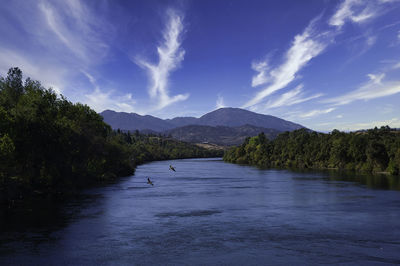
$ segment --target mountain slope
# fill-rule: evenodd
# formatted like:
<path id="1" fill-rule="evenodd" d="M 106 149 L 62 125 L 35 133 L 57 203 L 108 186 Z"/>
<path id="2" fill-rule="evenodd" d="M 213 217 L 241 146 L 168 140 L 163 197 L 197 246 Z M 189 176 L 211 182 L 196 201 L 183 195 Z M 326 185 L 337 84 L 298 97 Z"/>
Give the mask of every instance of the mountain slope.
<path id="1" fill-rule="evenodd" d="M 304 127 L 300 125 L 273 116 L 260 114 L 237 108 L 223 108 L 207 113 L 199 118 L 191 117 L 179 117 L 165 120 L 151 116 L 143 116 L 133 113 L 116 112 L 108 110 L 102 112 L 101 114 L 104 118 L 104 121 L 109 124 L 115 129 L 130 130 L 130 131 L 147 129 L 160 132 L 178 127 L 190 125 L 220 126 L 235 127 L 246 125 L 252 125 L 258 127 L 274 129 L 280 131 L 291 131 Z"/>
<path id="2" fill-rule="evenodd" d="M 180 127 L 188 125 L 195 125 L 197 122 L 198 118 L 192 117 L 176 117 L 172 119 L 166 119 L 165 121 L 169 123 L 175 127 Z"/>
<path id="3" fill-rule="evenodd" d="M 249 125 L 244 125 L 237 127 L 216 126 L 216 127 L 211 126 L 199 125 L 190 125 L 188 126 L 180 127 L 165 131 L 163 134 L 170 135 L 177 140 L 194 143 L 211 143 L 226 146 L 236 145 L 240 145 L 244 141 L 246 137 L 250 137 L 255 136 L 262 132 L 264 132 L 268 139 L 274 139 L 281 131 Z"/>
<path id="4" fill-rule="evenodd" d="M 144 116 L 139 115 L 135 113 L 116 112 L 111 110 L 106 110 L 99 114 L 103 116 L 105 122 L 109 124 L 113 129 L 130 130 L 130 131 L 137 130 L 143 130 L 148 129 L 159 132 L 167 130 L 175 127 L 170 123 L 162 119 L 148 115 Z"/>
<path id="5" fill-rule="evenodd" d="M 236 108 L 222 108 L 206 114 L 201 117 L 197 120 L 197 124 L 202 125 L 217 126 L 219 125 L 232 127 L 241 126 L 247 124 L 259 127 L 270 128 L 275 129 L 281 131 L 290 131 L 298 129 L 303 128 L 301 125 L 288 121 L 269 115 L 265 115 L 256 113 L 242 109 Z"/>

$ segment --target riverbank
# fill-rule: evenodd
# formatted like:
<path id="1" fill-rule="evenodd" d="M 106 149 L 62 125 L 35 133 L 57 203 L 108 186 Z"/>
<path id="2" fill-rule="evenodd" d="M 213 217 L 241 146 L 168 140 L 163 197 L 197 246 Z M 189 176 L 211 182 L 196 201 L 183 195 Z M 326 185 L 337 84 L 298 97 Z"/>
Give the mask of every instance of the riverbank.
<path id="1" fill-rule="evenodd" d="M 286 168 L 313 169 L 343 169 L 369 173 L 389 173 L 393 175 L 400 175 L 400 134 L 395 130 L 388 127 L 382 127 L 369 130 L 362 132 L 354 132 L 346 133 L 335 130 L 328 134 L 314 132 L 304 129 L 282 133 L 275 139 L 271 141 L 266 138 L 264 134 L 247 139 L 241 146 L 232 148 L 224 154 L 224 161 L 229 162 L 243 164 L 253 165 L 261 167 Z"/>
<path id="2" fill-rule="evenodd" d="M 177 159 L 204 158 L 221 158 L 222 154 L 220 150 L 204 150 L 193 145 L 173 140 L 168 140 L 186 146 L 191 147 L 196 151 L 200 150 L 202 157 L 199 157 L 198 154 L 187 154 L 187 156 L 169 156 L 163 153 L 157 153 L 152 155 L 152 159 L 142 157 L 138 158 L 133 166 L 132 171 L 124 175 L 119 176 L 115 175 L 102 176 L 102 177 L 91 183 L 79 184 L 79 186 L 49 187 L 37 187 L 33 190 L 31 186 L 22 183 L 21 181 L 14 179 L 7 184 L 3 184 L 0 187 L 0 220 L 5 214 L 24 209 L 29 209 L 30 203 L 34 201 L 45 202 L 49 201 L 62 203 L 80 194 L 82 190 L 94 187 L 99 187 L 117 182 L 121 178 L 132 175 L 134 174 L 137 167 L 143 164 L 155 161 L 163 161 Z"/>

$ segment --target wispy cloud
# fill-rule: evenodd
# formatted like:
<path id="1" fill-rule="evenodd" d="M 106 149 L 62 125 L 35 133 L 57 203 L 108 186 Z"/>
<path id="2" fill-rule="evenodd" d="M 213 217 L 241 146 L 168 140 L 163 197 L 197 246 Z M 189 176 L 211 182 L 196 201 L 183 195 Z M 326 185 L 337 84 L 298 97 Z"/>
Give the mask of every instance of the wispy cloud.
<path id="1" fill-rule="evenodd" d="M 219 94 L 216 102 L 216 109 L 222 108 L 226 107 L 224 101 L 223 97 L 220 95 Z"/>
<path id="2" fill-rule="evenodd" d="M 59 17 L 55 10 L 51 6 L 44 2 L 40 2 L 39 6 L 45 17 L 47 23 L 49 27 L 53 32 L 59 39 L 59 40 L 76 54 L 84 59 L 85 55 L 85 54 L 79 42 L 74 42 L 73 37 L 60 21 L 61 20 L 57 19 Z"/>
<path id="3" fill-rule="evenodd" d="M 135 59 L 135 63 L 147 70 L 147 71 L 152 83 L 149 89 L 149 94 L 151 98 L 159 100 L 156 109 L 161 109 L 176 102 L 185 100 L 190 96 L 187 94 L 181 94 L 173 96 L 169 96 L 168 83 L 169 76 L 171 72 L 179 67 L 184 58 L 185 51 L 181 47 L 181 37 L 183 30 L 183 16 L 179 14 L 175 11 L 170 9 L 167 13 L 169 19 L 166 27 L 163 33 L 164 43 L 156 48 L 157 49 L 159 60 L 157 64 L 153 64 L 143 59 L 139 58 Z"/>
<path id="4" fill-rule="evenodd" d="M 296 104 L 297 104 L 311 100 L 322 96 L 324 94 L 320 93 L 306 97 L 303 92 L 303 85 L 298 85 L 296 88 L 281 95 L 280 97 L 273 101 L 268 101 L 266 105 L 266 109 L 275 108 L 285 106 L 290 106 Z"/>
<path id="5" fill-rule="evenodd" d="M 270 81 L 270 77 L 268 73 L 269 68 L 268 66 L 268 62 L 266 61 L 263 61 L 259 62 L 253 62 L 252 65 L 252 69 L 258 72 L 258 74 L 253 77 L 252 80 L 252 87 L 255 87 L 266 83 Z"/>
<path id="6" fill-rule="evenodd" d="M 387 125 L 392 128 L 400 128 L 400 122 L 399 118 L 394 118 L 385 120 L 368 122 L 360 123 L 343 123 L 335 124 L 335 128 L 339 130 L 346 131 L 350 131 L 366 129 L 370 129 L 376 127 L 386 126 Z"/>
<path id="7" fill-rule="evenodd" d="M 326 39 L 328 36 L 324 33 L 317 33 L 313 26 L 319 18 L 317 18 L 310 23 L 303 33 L 295 36 L 292 45 L 286 53 L 284 62 L 279 66 L 269 71 L 268 74 L 267 62 L 259 62 L 252 65 L 253 69 L 259 72 L 253 79 L 252 84 L 253 86 L 257 86 L 265 84 L 269 84 L 260 91 L 249 101 L 243 105 L 244 109 L 255 105 L 259 103 L 268 96 L 284 88 L 296 78 L 296 74 L 313 58 L 322 53 L 327 45 Z"/>
<path id="8" fill-rule="evenodd" d="M 345 62 L 344 64 L 347 64 L 355 60 L 355 59 L 360 57 L 370 50 L 375 44 L 377 41 L 377 36 L 371 35 L 371 33 L 367 33 L 360 36 L 356 36 L 356 37 L 350 39 L 348 47 L 350 47 L 352 54 Z"/>
<path id="9" fill-rule="evenodd" d="M 375 36 L 369 36 L 366 41 L 367 46 L 369 47 L 373 46 L 376 42 L 377 41 L 377 37 Z"/>
<path id="10" fill-rule="evenodd" d="M 321 102 L 333 104 L 335 106 L 348 104 L 355 101 L 360 100 L 369 100 L 373 99 L 387 96 L 395 94 L 400 93 L 400 81 L 383 81 L 385 74 L 381 74 L 377 75 L 370 74 L 367 76 L 371 79 L 369 81 L 362 85 L 357 89 L 343 95 L 321 101 Z"/>
<path id="11" fill-rule="evenodd" d="M 340 28 L 347 22 L 345 21 L 350 21 L 354 23 L 361 23 L 366 21 L 376 16 L 378 12 L 376 8 L 375 1 L 350 0 L 345 0 L 339 6 L 335 14 L 331 17 L 329 21 L 329 25 L 334 26 Z"/>
<path id="12" fill-rule="evenodd" d="M 396 109 L 394 105 L 390 104 L 384 104 L 386 105 L 382 106 L 381 110 L 379 112 L 382 114 L 386 115 L 392 113 L 394 113 Z"/>
<path id="13" fill-rule="evenodd" d="M 62 1 L 54 1 L 40 0 L 38 1 L 27 1 L 22 5 L 16 2 L 10 2 L 0 13 L 7 12 L 8 18 L 7 22 L 0 25 L 0 33 L 3 37 L 0 47 L 0 70 L 3 74 L 10 67 L 20 67 L 24 75 L 41 81 L 45 87 L 51 87 L 59 93 L 70 96 L 75 100 L 84 102 L 83 94 L 88 89 L 76 86 L 76 80 L 82 78 L 82 70 L 86 71 L 94 69 L 107 54 L 108 48 L 107 39 L 102 35 L 106 31 L 108 37 L 113 36 L 113 28 L 108 24 L 95 18 L 93 11 L 86 7 L 85 2 L 76 0 Z"/>
<path id="14" fill-rule="evenodd" d="M 330 108 L 315 109 L 309 110 L 307 111 L 299 109 L 286 112 L 280 115 L 282 117 L 285 119 L 290 120 L 301 120 L 301 121 L 327 114 L 332 112 L 337 109 L 334 107 L 328 107 Z"/>
<path id="15" fill-rule="evenodd" d="M 89 8 L 86 2 L 77 0 L 59 1 L 37 0 L 39 1 L 27 1 L 22 5 L 16 2 L 10 2 L 4 10 L 0 8 L 0 17 L 3 12 L 7 12 L 8 20 L 0 26 L 0 33 L 4 38 L 0 44 L 0 70 L 3 75 L 11 67 L 20 67 L 25 76 L 40 80 L 44 87 L 52 87 L 57 93 L 62 93 L 72 100 L 88 104 L 100 112 L 101 108 L 110 109 L 114 107 L 120 109 L 132 110 L 132 100 L 130 95 L 117 96 L 111 89 L 105 93 L 95 83 L 94 79 L 90 80 L 94 88 L 87 87 L 82 74 L 88 77 L 96 73 L 96 67 L 103 62 L 109 51 L 109 44 L 114 34 L 114 27 L 104 20 L 98 19 L 104 11 L 100 5 Z M 113 99 L 118 103 L 113 103 Z"/>
<path id="16" fill-rule="evenodd" d="M 397 33 L 396 39 L 392 42 L 391 46 L 393 47 L 394 46 L 400 45 L 400 29 Z"/>
<path id="17" fill-rule="evenodd" d="M 66 1 L 61 4 L 55 5 L 54 2 L 50 2 L 42 0 L 38 2 L 38 7 L 42 14 L 47 27 L 57 38 L 61 43 L 71 51 L 74 56 L 78 57 L 78 63 L 88 65 L 97 62 L 107 53 L 108 46 L 104 39 L 99 36 L 105 29 L 110 37 L 112 34 L 112 28 L 108 25 L 96 20 L 89 10 L 80 1 L 74 0 Z"/>
<path id="18" fill-rule="evenodd" d="M 98 86 L 96 78 L 86 71 L 82 70 L 82 72 L 87 78 L 94 88 L 92 92 L 84 95 L 84 102 L 94 109 L 95 111 L 100 112 L 109 109 L 116 111 L 133 112 L 138 112 L 136 106 L 136 102 L 133 98 L 131 93 L 123 95 L 119 95 L 113 90 L 104 91 Z"/>
<path id="19" fill-rule="evenodd" d="M 51 64 L 38 58 L 32 59 L 26 57 L 19 53 L 12 50 L 5 49 L 0 47 L 0 73 L 5 75 L 10 67 L 17 67 L 21 68 L 25 77 L 29 77 L 33 79 L 40 80 L 43 86 L 47 88 L 51 87 L 53 89 L 58 93 L 62 93 L 64 85 L 64 81 L 63 78 L 68 70 L 62 66 L 54 64 Z"/>
<path id="20" fill-rule="evenodd" d="M 101 89 L 97 87 L 93 92 L 84 95 L 85 97 L 85 103 L 92 107 L 95 111 L 100 112 L 109 109 L 116 111 L 133 112 L 137 112 L 135 107 L 135 103 L 136 103 L 131 94 L 119 95 L 116 94 L 115 91 L 106 91 L 108 92 L 101 91 Z"/>
<path id="21" fill-rule="evenodd" d="M 358 24 L 368 21 L 384 12 L 383 5 L 389 1 L 370 0 L 372 1 L 352 0 L 344 0 L 338 7 L 334 14 L 329 18 L 327 22 L 330 27 L 324 31 L 320 30 L 317 23 L 321 24 L 322 16 L 320 16 L 310 22 L 310 23 L 302 33 L 295 36 L 291 46 L 285 54 L 283 63 L 275 67 L 271 67 L 269 60 L 258 61 L 252 63 L 252 69 L 258 73 L 252 77 L 252 87 L 256 87 L 264 85 L 261 90 L 256 93 L 255 96 L 245 103 L 242 107 L 260 111 L 264 111 L 268 109 L 283 106 L 287 106 L 311 100 L 322 96 L 321 94 L 305 97 L 302 93 L 302 87 L 298 87 L 281 95 L 275 100 L 269 100 L 266 104 L 260 105 L 265 98 L 278 91 L 285 88 L 292 83 L 295 79 L 299 77 L 299 72 L 314 58 L 320 55 L 334 40 L 336 36 L 342 32 L 341 28 L 345 23 L 350 22 Z M 377 36 L 370 33 L 365 37 L 363 48 L 359 51 L 358 56 L 369 50 L 377 42 Z"/>
<path id="22" fill-rule="evenodd" d="M 309 118 L 329 113 L 335 110 L 335 108 L 329 108 L 327 109 L 320 109 L 314 110 L 304 113 L 300 114 L 299 117 L 302 118 Z"/>

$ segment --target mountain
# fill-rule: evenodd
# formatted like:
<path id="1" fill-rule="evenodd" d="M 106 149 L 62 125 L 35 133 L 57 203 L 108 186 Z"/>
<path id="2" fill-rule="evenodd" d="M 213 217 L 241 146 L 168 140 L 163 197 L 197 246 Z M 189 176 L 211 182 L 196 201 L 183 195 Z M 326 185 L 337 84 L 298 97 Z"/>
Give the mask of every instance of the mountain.
<path id="1" fill-rule="evenodd" d="M 192 125 L 196 124 L 198 119 L 194 117 L 175 117 L 177 118 L 169 119 L 164 120 L 168 122 L 171 124 L 176 127 L 180 127 L 188 125 Z"/>
<path id="2" fill-rule="evenodd" d="M 162 119 L 148 115 L 142 116 L 134 113 L 114 112 L 116 111 L 107 110 L 100 113 L 103 117 L 105 122 L 111 125 L 113 129 L 131 130 L 129 131 L 149 129 L 157 132 L 161 132 L 178 127 L 190 125 L 219 126 L 232 127 L 238 127 L 248 125 L 264 128 L 274 129 L 280 131 L 290 131 L 302 128 L 304 126 L 269 115 L 260 114 L 237 108 L 220 108 L 220 109 L 207 113 L 199 118 L 191 117 L 178 117 L 171 119 Z"/>
<path id="3" fill-rule="evenodd" d="M 142 116 L 135 113 L 116 112 L 111 110 L 107 110 L 100 113 L 103 117 L 105 122 L 110 125 L 113 129 L 130 130 L 128 131 L 141 130 L 149 130 L 159 132 L 167 130 L 175 127 L 174 125 L 162 119 L 148 115 Z"/>
<path id="4" fill-rule="evenodd" d="M 258 127 L 251 125 L 244 125 L 237 127 L 218 126 L 192 125 L 187 125 L 189 126 L 180 127 L 168 130 L 162 133 L 165 135 L 170 135 L 177 140 L 194 143 L 211 143 L 219 145 L 226 146 L 238 145 L 242 144 L 246 137 L 250 137 L 255 136 L 262 132 L 264 132 L 268 139 L 272 139 L 282 132 L 274 129 Z"/>
<path id="5" fill-rule="evenodd" d="M 201 125 L 217 126 L 219 125 L 233 127 L 241 126 L 247 124 L 259 127 L 275 129 L 281 131 L 292 131 L 298 129 L 303 128 L 303 126 L 269 115 L 265 115 L 256 113 L 246 110 L 238 108 L 222 108 L 206 114 L 199 118 L 197 122 Z"/>

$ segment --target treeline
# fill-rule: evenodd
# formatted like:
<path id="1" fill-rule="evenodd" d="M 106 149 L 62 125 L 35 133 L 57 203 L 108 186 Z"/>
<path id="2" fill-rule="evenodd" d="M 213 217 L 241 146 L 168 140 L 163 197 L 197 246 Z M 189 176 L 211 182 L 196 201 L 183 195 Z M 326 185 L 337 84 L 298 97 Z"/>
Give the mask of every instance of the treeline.
<path id="1" fill-rule="evenodd" d="M 62 96 L 58 97 L 56 93 L 50 89 L 43 88 L 40 83 L 29 78 L 23 81 L 21 69 L 11 68 L 6 78 L 0 78 L 0 209 L 18 200 L 36 195 L 49 195 L 86 187 L 92 184 L 113 179 L 119 176 L 125 176 L 133 173 L 136 165 L 148 161 L 155 160 L 196 157 L 218 156 L 219 155 L 199 147 L 162 138 L 113 131 L 110 126 L 103 122 L 103 118 L 87 106 L 79 103 L 73 104 Z"/>
<path id="2" fill-rule="evenodd" d="M 128 148 L 132 162 L 136 165 L 151 161 L 176 159 L 183 158 L 196 158 L 219 157 L 223 156 L 223 150 L 210 150 L 188 143 L 176 140 L 164 135 L 146 134 L 140 134 L 138 130 L 132 133 L 128 132 L 122 132 L 118 130 L 113 133 L 118 140 L 118 142 Z"/>
<path id="3" fill-rule="evenodd" d="M 303 129 L 280 134 L 277 138 L 272 141 L 268 140 L 263 133 L 251 138 L 247 138 L 241 146 L 232 148 L 225 153 L 223 157 L 225 161 L 234 163 L 256 165 L 262 167 L 309 168 L 332 168 L 345 169 L 369 172 L 388 172 L 394 175 L 400 175 L 400 131 L 391 129 L 387 126 L 379 129 L 377 128 L 364 131 L 345 133 L 334 129 L 330 134 L 319 133 Z"/>

